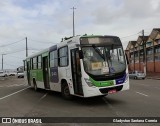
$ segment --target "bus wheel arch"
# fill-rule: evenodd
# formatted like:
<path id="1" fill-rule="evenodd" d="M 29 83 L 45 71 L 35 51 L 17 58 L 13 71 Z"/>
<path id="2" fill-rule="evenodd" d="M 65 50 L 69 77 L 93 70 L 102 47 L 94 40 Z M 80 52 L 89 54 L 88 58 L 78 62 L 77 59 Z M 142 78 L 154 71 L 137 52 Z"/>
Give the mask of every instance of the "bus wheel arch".
<path id="1" fill-rule="evenodd" d="M 38 90 L 36 80 L 37 79 L 33 78 L 33 86 L 35 91 L 37 91 Z"/>
<path id="2" fill-rule="evenodd" d="M 69 87 L 67 81 L 64 79 L 62 79 L 61 82 L 61 90 L 62 96 L 66 99 L 71 99 L 72 97 L 70 93 Z"/>

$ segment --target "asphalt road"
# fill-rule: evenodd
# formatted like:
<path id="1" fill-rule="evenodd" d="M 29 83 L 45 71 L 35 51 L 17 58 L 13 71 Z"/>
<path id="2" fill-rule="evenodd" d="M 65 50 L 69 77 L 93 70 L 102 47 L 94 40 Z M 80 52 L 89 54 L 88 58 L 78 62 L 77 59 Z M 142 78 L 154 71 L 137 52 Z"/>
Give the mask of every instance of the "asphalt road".
<path id="1" fill-rule="evenodd" d="M 103 98 L 91 98 L 87 99 L 79 98 L 75 98 L 71 101 L 65 100 L 62 98 L 60 93 L 52 92 L 50 91 L 40 90 L 36 92 L 31 88 L 24 84 L 24 79 L 17 79 L 13 77 L 12 78 L 8 78 L 4 80 L 0 80 L 0 117 L 160 117 L 160 80 L 152 80 L 148 79 L 144 80 L 130 80 L 130 90 L 116 93 L 117 94 L 111 94 Z M 141 126 L 145 125 L 150 126 L 159 126 L 160 124 L 153 123 L 147 124 L 132 123 L 130 124 L 122 123 L 124 124 L 94 124 L 70 123 L 66 124 L 62 123 L 60 124 L 42 124 L 40 125 L 71 126 L 90 126 L 95 125 L 105 126 L 107 125 L 114 126 L 118 125 L 123 126 Z M 23 124 L 15 124 L 19 126 Z M 0 124 L 1 126 L 6 124 Z M 31 125 L 37 125 L 36 123 Z"/>

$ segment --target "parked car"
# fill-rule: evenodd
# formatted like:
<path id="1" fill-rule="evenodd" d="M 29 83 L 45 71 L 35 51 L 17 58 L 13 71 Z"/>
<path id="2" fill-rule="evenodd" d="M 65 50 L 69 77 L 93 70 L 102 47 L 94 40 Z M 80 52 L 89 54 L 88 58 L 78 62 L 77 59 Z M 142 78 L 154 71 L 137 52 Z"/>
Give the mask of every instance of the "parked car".
<path id="1" fill-rule="evenodd" d="M 24 72 L 18 72 L 17 74 L 17 78 L 24 78 Z"/>
<path id="2" fill-rule="evenodd" d="M 8 74 L 10 75 L 8 76 L 14 76 L 18 73 L 14 72 L 12 72 Z"/>
<path id="3" fill-rule="evenodd" d="M 130 72 L 129 74 L 129 78 L 138 79 L 145 79 L 145 74 L 144 73 L 139 71 L 134 71 L 136 72 Z"/>
<path id="4" fill-rule="evenodd" d="M 7 74 L 5 72 L 1 71 L 0 72 L 0 77 L 7 77 Z"/>

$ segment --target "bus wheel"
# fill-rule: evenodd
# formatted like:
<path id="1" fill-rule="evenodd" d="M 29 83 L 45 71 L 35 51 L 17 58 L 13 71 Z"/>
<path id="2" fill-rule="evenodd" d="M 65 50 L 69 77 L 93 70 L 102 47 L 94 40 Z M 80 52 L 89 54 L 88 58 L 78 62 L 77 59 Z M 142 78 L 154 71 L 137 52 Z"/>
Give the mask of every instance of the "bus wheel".
<path id="1" fill-rule="evenodd" d="M 70 100 L 68 99 L 72 99 L 72 96 L 70 94 L 69 88 L 67 83 L 65 82 L 63 82 L 62 85 L 62 95 L 64 98 Z"/>
<path id="2" fill-rule="evenodd" d="M 33 79 L 34 90 L 37 91 L 38 90 L 37 85 L 35 79 Z"/>

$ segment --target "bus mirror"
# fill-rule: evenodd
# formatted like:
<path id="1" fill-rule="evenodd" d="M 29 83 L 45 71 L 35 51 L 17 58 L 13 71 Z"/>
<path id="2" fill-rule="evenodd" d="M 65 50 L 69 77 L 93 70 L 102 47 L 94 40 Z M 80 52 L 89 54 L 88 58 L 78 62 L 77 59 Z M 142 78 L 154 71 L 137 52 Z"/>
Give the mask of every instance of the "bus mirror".
<path id="1" fill-rule="evenodd" d="M 82 59 L 83 59 L 83 54 L 82 50 L 79 50 L 79 58 Z"/>
<path id="2" fill-rule="evenodd" d="M 75 44 L 75 46 L 79 48 L 81 46 L 79 44 Z"/>

